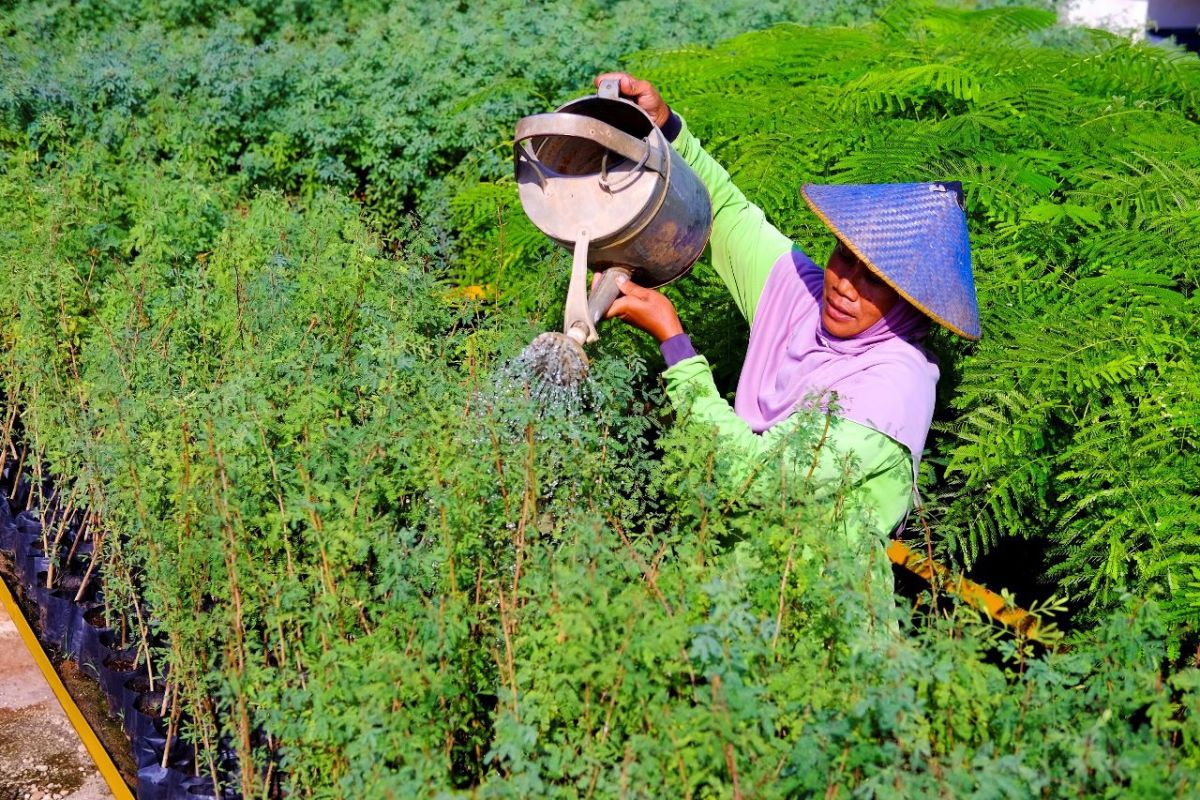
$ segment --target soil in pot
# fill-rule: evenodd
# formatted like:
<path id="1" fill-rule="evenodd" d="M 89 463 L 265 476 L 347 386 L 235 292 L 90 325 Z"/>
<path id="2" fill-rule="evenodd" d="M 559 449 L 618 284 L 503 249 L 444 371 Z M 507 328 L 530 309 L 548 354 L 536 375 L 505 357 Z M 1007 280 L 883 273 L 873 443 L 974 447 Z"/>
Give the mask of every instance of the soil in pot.
<path id="1" fill-rule="evenodd" d="M 73 602 L 81 586 L 84 586 L 84 591 L 79 600 L 79 604 L 85 604 L 95 600 L 98 590 L 98 584 L 94 577 L 88 581 L 85 587 L 83 583 L 83 575 L 72 572 L 59 574 L 57 581 L 58 586 Z"/>
<path id="2" fill-rule="evenodd" d="M 140 671 L 125 683 L 125 688 L 138 695 L 150 691 L 150 682 L 148 676 L 143 672 Z"/>
<path id="3" fill-rule="evenodd" d="M 85 611 L 84 616 L 84 622 L 96 629 L 107 631 L 111 630 L 108 625 L 105 615 L 105 608 L 103 604 L 98 604 Z"/>
<path id="4" fill-rule="evenodd" d="M 140 694 L 135 702 L 135 708 L 140 712 L 150 717 L 158 717 L 162 716 L 162 709 L 164 697 L 164 692 L 159 690 L 145 692 Z"/>
<path id="5" fill-rule="evenodd" d="M 111 670 L 124 673 L 132 673 L 136 668 L 136 657 L 133 650 L 126 650 L 115 654 L 105 661 L 105 666 Z"/>
<path id="6" fill-rule="evenodd" d="M 86 560 L 90 558 L 95 548 L 95 543 L 94 538 L 89 532 L 83 540 L 74 545 L 76 558 L 81 558 L 85 560 L 86 567 Z"/>
<path id="7" fill-rule="evenodd" d="M 90 554 L 84 553 L 80 553 L 77 548 L 75 554 L 66 565 L 64 571 L 64 579 L 69 576 L 81 581 L 89 566 L 91 559 Z"/>

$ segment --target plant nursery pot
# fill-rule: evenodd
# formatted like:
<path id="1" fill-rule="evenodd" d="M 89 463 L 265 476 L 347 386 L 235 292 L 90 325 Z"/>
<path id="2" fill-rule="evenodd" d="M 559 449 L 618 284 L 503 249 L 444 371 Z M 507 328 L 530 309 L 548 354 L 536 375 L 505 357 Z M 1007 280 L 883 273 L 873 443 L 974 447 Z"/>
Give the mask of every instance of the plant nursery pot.
<path id="1" fill-rule="evenodd" d="M 14 568 L 18 578 L 22 575 L 22 563 L 30 557 L 30 546 L 34 538 L 27 533 L 18 528 L 16 534 L 13 538 L 13 545 L 11 551 L 14 564 Z"/>
<path id="2" fill-rule="evenodd" d="M 26 510 L 19 513 L 12 519 L 19 530 L 27 533 L 31 532 L 40 534 L 41 530 L 41 524 L 38 515 L 32 511 Z"/>
<path id="3" fill-rule="evenodd" d="M 47 568 L 39 571 L 36 576 L 34 581 L 32 594 L 39 607 L 44 610 L 47 606 L 52 589 L 47 587 L 49 571 L 49 564 L 47 561 Z"/>
<path id="4" fill-rule="evenodd" d="M 207 777 L 202 777 L 198 778 L 193 778 L 186 787 L 189 797 L 199 800 L 218 800 L 218 795 L 214 784 L 211 778 Z"/>
<path id="5" fill-rule="evenodd" d="M 123 703 L 123 725 L 127 734 L 132 738 L 155 733 L 153 720 L 160 715 L 163 694 L 162 690 L 148 691 L 149 682 L 144 673 L 139 673 L 126 682 Z"/>
<path id="6" fill-rule="evenodd" d="M 32 550 L 30 555 L 18 565 L 22 584 L 27 595 L 41 606 L 44 602 L 44 595 L 49 592 L 44 587 L 45 575 L 51 561 L 43 555 L 35 555 L 40 550 Z M 43 590 L 39 597 L 38 588 Z M 40 581 L 38 575 L 42 576 Z"/>
<path id="7" fill-rule="evenodd" d="M 0 552 L 6 553 L 10 555 L 15 555 L 16 540 L 19 532 L 15 525 L 12 521 L 0 523 Z"/>
<path id="8" fill-rule="evenodd" d="M 74 603 L 75 589 L 66 587 L 51 592 L 52 597 L 57 596 L 69 604 L 71 610 L 68 615 L 66 634 L 63 643 L 63 652 L 66 657 L 81 662 L 85 634 L 88 627 L 83 618 L 85 611 L 90 607 L 87 602 Z"/>
<path id="9" fill-rule="evenodd" d="M 137 788 L 136 797 L 140 800 L 175 800 L 180 797 L 187 797 L 185 785 L 192 776 L 188 773 L 182 772 L 172 767 L 163 768 L 158 763 L 138 769 L 137 778 Z"/>
<path id="10" fill-rule="evenodd" d="M 69 652 L 69 638 L 72 632 L 80 627 L 82 616 L 81 609 L 73 603 L 71 597 L 61 590 L 53 590 L 45 593 L 45 602 L 41 606 L 40 622 L 43 643 L 50 645 L 63 652 Z M 45 585 L 39 584 L 43 592 Z"/>
<path id="11" fill-rule="evenodd" d="M 107 626 L 104 617 L 105 609 L 102 604 L 97 603 L 84 608 L 80 635 L 79 660 L 81 667 L 91 672 L 98 677 L 100 668 L 107 653 L 107 649 L 101 642 L 101 635 L 106 634 L 112 635 L 112 629 Z"/>
<path id="12" fill-rule="evenodd" d="M 100 683 L 106 694 L 110 711 L 115 715 L 123 714 L 125 693 L 124 684 L 136 673 L 136 651 L 132 649 L 113 652 L 104 659 L 100 669 Z"/>
<path id="13" fill-rule="evenodd" d="M 134 759 L 139 769 L 157 764 L 161 764 L 163 748 L 166 740 L 156 734 L 152 736 L 131 737 L 131 747 Z"/>
<path id="14" fill-rule="evenodd" d="M 100 666 L 103 667 L 104 660 L 111 656 L 121 653 L 132 652 L 129 645 L 122 647 L 117 635 L 117 631 L 114 627 L 113 629 L 107 629 L 99 635 L 100 652 L 102 657 L 100 661 Z"/>
<path id="15" fill-rule="evenodd" d="M 134 711 L 145 720 L 144 727 L 138 730 L 138 735 L 156 733 L 153 721 L 164 716 L 162 709 L 164 698 L 164 690 L 154 690 L 141 693 L 134 702 Z"/>
<path id="16" fill-rule="evenodd" d="M 196 777 L 196 760 L 194 751 L 190 749 L 185 749 L 181 755 L 176 756 L 173 751 L 167 765 L 169 769 L 173 769 L 185 775 L 188 779 Z"/>
<path id="17" fill-rule="evenodd" d="M 32 529 L 27 526 L 23 526 L 17 523 L 17 533 L 14 539 L 14 561 L 19 577 L 22 573 L 22 565 L 30 557 L 36 543 L 39 553 L 41 545 L 40 529 Z"/>
<path id="18" fill-rule="evenodd" d="M 145 736 L 146 732 L 154 730 L 153 718 L 140 710 L 136 700 L 125 708 L 122 718 L 122 726 L 128 736 L 132 739 Z"/>
<path id="19" fill-rule="evenodd" d="M 6 495 L 0 494 L 0 552 L 6 552 L 11 553 L 15 544 L 15 538 L 17 534 L 17 530 L 15 524 L 8 502 Z"/>
<path id="20" fill-rule="evenodd" d="M 191 762 L 195 757 L 195 752 L 193 747 L 179 736 L 177 730 L 171 741 L 171 746 L 169 756 L 169 763 L 176 763 Z M 143 738 L 155 741 L 160 762 L 169 726 L 169 719 L 165 717 L 151 717 L 151 723 L 154 731 Z"/>
<path id="21" fill-rule="evenodd" d="M 204 775 L 199 777 L 193 777 L 186 787 L 189 797 L 198 800 L 232 800 L 240 797 L 237 781 L 234 776 L 222 776 L 222 791 L 218 794 L 211 777 Z"/>

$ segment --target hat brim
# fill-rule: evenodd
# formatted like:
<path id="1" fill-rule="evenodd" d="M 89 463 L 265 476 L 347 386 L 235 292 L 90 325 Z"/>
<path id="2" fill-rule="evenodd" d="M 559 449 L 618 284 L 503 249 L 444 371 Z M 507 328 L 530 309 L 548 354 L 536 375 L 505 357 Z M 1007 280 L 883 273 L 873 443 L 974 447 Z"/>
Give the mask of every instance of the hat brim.
<path id="1" fill-rule="evenodd" d="M 858 259 L 886 284 L 895 290 L 897 294 L 938 324 L 957 335 L 970 341 L 979 341 L 980 334 L 971 334 L 936 313 L 913 297 L 895 282 L 882 270 L 829 218 L 809 195 L 807 184 L 801 188 L 802 197 L 813 212 Z"/>

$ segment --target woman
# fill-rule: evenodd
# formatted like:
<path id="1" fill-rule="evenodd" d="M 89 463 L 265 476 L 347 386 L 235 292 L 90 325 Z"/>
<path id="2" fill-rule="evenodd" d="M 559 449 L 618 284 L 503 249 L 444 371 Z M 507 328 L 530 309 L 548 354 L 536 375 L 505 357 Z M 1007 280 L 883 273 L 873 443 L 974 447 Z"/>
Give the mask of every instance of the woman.
<path id="1" fill-rule="evenodd" d="M 749 203 L 651 84 L 624 73 L 606 73 L 596 79 L 619 78 L 621 94 L 639 104 L 710 190 L 714 214 L 710 260 L 752 328 L 733 409 L 718 394 L 707 360 L 694 350 L 669 299 L 659 292 L 627 282 L 608 313 L 656 337 L 666 362 L 666 390 L 680 415 L 714 426 L 719 434 L 719 451 L 735 461 L 746 476 L 787 447 L 787 438 L 803 415 L 792 414 L 800 404 L 817 402 L 835 410 L 817 453 L 791 454 L 795 461 L 809 464 L 814 485 L 836 486 L 849 473 L 853 501 L 846 504 L 845 531 L 851 543 L 879 542 L 903 523 L 914 489 L 914 476 L 932 417 L 938 370 L 935 360 L 921 345 L 932 320 L 973 341 L 980 333 L 960 183 L 803 187 L 804 200 L 835 234 L 836 243 L 824 271 L 765 220 L 762 210 Z"/>

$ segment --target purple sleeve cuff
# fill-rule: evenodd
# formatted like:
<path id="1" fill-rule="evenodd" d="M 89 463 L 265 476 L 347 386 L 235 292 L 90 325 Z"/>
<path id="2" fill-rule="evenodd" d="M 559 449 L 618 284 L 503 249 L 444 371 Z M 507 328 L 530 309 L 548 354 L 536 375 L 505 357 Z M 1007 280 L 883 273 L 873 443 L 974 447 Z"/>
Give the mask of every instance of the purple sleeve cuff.
<path id="1" fill-rule="evenodd" d="M 668 142 L 673 143 L 681 131 L 682 127 L 682 120 L 674 111 L 670 111 L 669 119 L 662 125 L 661 130 Z"/>
<path id="2" fill-rule="evenodd" d="M 697 355 L 688 335 L 684 332 L 669 338 L 660 344 L 660 350 L 669 368 L 680 361 Z"/>

